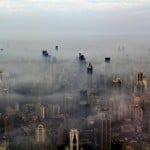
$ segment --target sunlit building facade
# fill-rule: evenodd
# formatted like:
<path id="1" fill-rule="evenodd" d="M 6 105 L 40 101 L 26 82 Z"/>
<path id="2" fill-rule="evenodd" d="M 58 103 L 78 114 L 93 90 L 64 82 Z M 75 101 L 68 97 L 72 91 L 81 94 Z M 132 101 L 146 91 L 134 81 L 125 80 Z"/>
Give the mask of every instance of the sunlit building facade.
<path id="1" fill-rule="evenodd" d="M 42 143 L 46 142 L 46 130 L 44 126 L 45 125 L 39 124 L 35 130 L 35 141 L 38 143 Z"/>
<path id="2" fill-rule="evenodd" d="M 79 150 L 79 131 L 76 129 L 71 129 L 69 133 L 70 145 L 70 150 Z"/>

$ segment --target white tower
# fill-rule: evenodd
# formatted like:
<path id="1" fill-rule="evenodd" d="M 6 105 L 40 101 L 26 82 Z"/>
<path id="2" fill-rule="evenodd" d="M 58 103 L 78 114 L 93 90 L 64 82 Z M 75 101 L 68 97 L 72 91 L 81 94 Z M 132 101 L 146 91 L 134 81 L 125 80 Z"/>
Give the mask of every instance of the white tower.
<path id="1" fill-rule="evenodd" d="M 35 139 L 37 143 L 42 143 L 46 141 L 46 130 L 44 126 L 45 125 L 39 124 L 35 130 Z"/>
<path id="2" fill-rule="evenodd" d="M 70 140 L 70 150 L 79 150 L 79 133 L 77 129 L 71 129 L 69 134 Z"/>
<path id="3" fill-rule="evenodd" d="M 45 113 L 46 110 L 44 109 L 46 109 L 45 106 L 41 105 L 40 107 L 40 111 L 39 114 L 40 112 L 40 117 L 41 119 L 45 119 L 46 114 Z"/>

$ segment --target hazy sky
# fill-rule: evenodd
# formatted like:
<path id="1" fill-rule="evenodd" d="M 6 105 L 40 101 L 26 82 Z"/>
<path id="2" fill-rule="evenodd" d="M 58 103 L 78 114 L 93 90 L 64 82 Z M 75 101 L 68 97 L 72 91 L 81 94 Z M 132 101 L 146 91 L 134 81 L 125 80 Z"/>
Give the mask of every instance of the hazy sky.
<path id="1" fill-rule="evenodd" d="M 117 34 L 124 33 L 149 33 L 150 21 L 150 0 L 0 0 L 0 31 L 1 37 L 30 37 L 55 35 L 64 34 L 96 34 L 113 33 Z"/>

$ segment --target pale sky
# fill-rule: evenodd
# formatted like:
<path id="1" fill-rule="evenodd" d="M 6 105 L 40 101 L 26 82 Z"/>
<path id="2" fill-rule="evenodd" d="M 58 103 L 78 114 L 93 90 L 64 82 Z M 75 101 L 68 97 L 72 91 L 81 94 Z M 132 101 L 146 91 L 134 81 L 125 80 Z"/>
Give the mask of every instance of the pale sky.
<path id="1" fill-rule="evenodd" d="M 65 34 L 109 34 L 113 33 L 117 34 L 124 33 L 132 33 L 136 34 L 143 33 L 149 34 L 150 29 L 150 0 L 0 0 L 0 31 L 1 37 L 29 37 L 33 37 L 52 34 L 54 35 Z"/>

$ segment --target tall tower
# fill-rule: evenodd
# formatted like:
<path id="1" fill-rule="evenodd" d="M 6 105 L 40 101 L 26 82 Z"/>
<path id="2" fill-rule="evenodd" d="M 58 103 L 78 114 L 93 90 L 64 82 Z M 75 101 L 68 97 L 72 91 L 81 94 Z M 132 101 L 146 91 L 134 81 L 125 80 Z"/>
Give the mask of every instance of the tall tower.
<path id="1" fill-rule="evenodd" d="M 40 106 L 39 116 L 41 119 L 45 119 L 46 113 L 45 115 L 46 111 L 46 107 L 43 105 Z"/>
<path id="2" fill-rule="evenodd" d="M 105 75 L 108 76 L 110 75 L 111 71 L 110 63 L 111 59 L 110 57 L 105 57 Z"/>
<path id="3" fill-rule="evenodd" d="M 58 104 L 50 104 L 48 107 L 48 116 L 53 117 L 58 116 L 56 115 L 60 114 L 60 105 Z"/>
<path id="4" fill-rule="evenodd" d="M 46 130 L 44 126 L 45 125 L 39 124 L 35 130 L 35 139 L 37 143 L 44 143 L 46 140 Z"/>
<path id="5" fill-rule="evenodd" d="M 116 76 L 117 77 L 113 78 L 112 82 L 113 92 L 114 94 L 118 94 L 121 90 L 122 83 L 120 78 Z"/>
<path id="6" fill-rule="evenodd" d="M 81 53 L 79 53 L 79 68 L 80 72 L 84 72 L 86 68 L 86 60 L 85 56 Z"/>
<path id="7" fill-rule="evenodd" d="M 99 145 L 100 150 L 110 150 L 111 148 L 111 119 L 109 115 L 108 116 L 108 112 L 104 112 L 101 117 L 100 120 L 100 135 L 99 133 L 100 139 L 99 137 L 100 141 L 100 147 Z"/>
<path id="8" fill-rule="evenodd" d="M 13 122 L 11 118 L 11 116 L 10 118 L 7 114 L 5 117 L 4 115 L 4 135 L 6 135 L 10 132 L 13 127 Z"/>
<path id="9" fill-rule="evenodd" d="M 0 82 L 2 82 L 2 75 L 3 71 L 1 69 L 0 71 Z"/>
<path id="10" fill-rule="evenodd" d="M 77 129 L 71 129 L 69 133 L 70 141 L 70 150 L 79 150 L 79 133 Z"/>
<path id="11" fill-rule="evenodd" d="M 91 63 L 89 63 L 87 67 L 87 85 L 89 88 L 92 84 L 92 77 L 93 71 L 93 67 Z"/>
<path id="12" fill-rule="evenodd" d="M 142 95 L 141 98 L 143 102 L 143 121 L 144 129 L 146 133 L 150 134 L 150 91 L 148 91 Z"/>
<path id="13" fill-rule="evenodd" d="M 144 92 L 145 88 L 145 86 L 143 82 L 143 72 L 138 72 L 138 78 L 136 86 L 136 92 L 140 94 Z"/>
<path id="14" fill-rule="evenodd" d="M 146 77 L 147 76 L 143 76 L 143 82 L 145 91 L 147 91 L 148 87 L 148 81 Z"/>
<path id="15" fill-rule="evenodd" d="M 38 103 L 37 102 L 36 106 L 35 110 L 36 108 L 36 112 L 38 116 L 38 117 L 40 120 L 44 120 L 47 116 L 46 110 L 47 112 L 47 107 L 40 103 Z"/>
<path id="16" fill-rule="evenodd" d="M 63 125 L 60 125 L 58 129 L 57 130 L 57 136 L 56 140 L 57 148 L 59 150 L 64 150 L 66 146 L 67 144 L 68 146 L 68 139 L 69 141 L 68 137 L 68 133 L 66 129 L 65 131 L 65 127 L 64 129 Z"/>
<path id="17" fill-rule="evenodd" d="M 137 122 L 139 122 L 143 120 L 143 112 L 142 105 L 142 101 L 140 96 L 136 96 L 135 94 L 133 101 L 134 100 L 133 102 L 134 106 L 134 120 Z"/>

